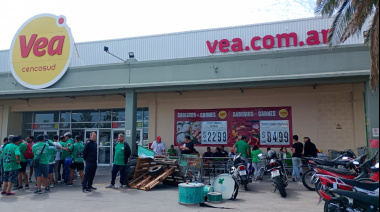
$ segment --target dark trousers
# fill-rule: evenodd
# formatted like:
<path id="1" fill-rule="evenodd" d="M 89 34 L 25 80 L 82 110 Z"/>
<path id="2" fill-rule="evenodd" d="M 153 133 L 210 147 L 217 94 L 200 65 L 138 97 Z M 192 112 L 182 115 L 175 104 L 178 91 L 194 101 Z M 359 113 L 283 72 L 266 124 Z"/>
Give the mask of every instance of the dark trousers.
<path id="1" fill-rule="evenodd" d="M 3 164 L 3 160 L 2 158 L 0 162 L 1 170 L 1 185 L 3 183 L 4 179 L 4 171 Z"/>
<path id="2" fill-rule="evenodd" d="M 85 174 L 82 186 L 83 186 L 83 189 L 89 188 L 90 189 L 92 188 L 93 182 L 95 175 L 97 167 L 97 162 L 86 162 Z"/>
<path id="3" fill-rule="evenodd" d="M 65 160 L 60 160 L 60 166 L 61 166 L 63 171 L 62 172 L 61 179 L 63 179 L 65 183 L 67 183 L 65 175 L 66 171 L 65 170 Z M 60 176 L 60 167 L 58 170 Z"/>
<path id="4" fill-rule="evenodd" d="M 111 184 L 114 185 L 115 185 L 115 180 L 117 176 L 117 174 L 120 170 L 120 184 L 123 185 L 124 183 L 126 173 L 125 170 L 126 166 L 124 165 L 113 165 L 112 170 L 112 175 Z"/>

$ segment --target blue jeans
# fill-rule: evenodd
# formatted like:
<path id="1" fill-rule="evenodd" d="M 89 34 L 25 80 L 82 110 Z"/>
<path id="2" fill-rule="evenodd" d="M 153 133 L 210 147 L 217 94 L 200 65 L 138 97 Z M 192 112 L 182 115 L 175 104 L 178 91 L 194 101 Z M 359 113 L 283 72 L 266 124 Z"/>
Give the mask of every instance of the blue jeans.
<path id="1" fill-rule="evenodd" d="M 118 172 L 120 171 L 120 184 L 123 185 L 124 185 L 125 175 L 126 174 L 125 171 L 126 166 L 124 165 L 113 165 L 112 171 L 112 175 L 111 184 L 114 185 L 115 185 L 115 180 Z"/>
<path id="2" fill-rule="evenodd" d="M 293 169 L 292 176 L 296 176 L 297 180 L 300 180 L 301 179 L 300 174 L 300 168 L 301 162 L 301 158 L 297 157 L 292 157 Z"/>

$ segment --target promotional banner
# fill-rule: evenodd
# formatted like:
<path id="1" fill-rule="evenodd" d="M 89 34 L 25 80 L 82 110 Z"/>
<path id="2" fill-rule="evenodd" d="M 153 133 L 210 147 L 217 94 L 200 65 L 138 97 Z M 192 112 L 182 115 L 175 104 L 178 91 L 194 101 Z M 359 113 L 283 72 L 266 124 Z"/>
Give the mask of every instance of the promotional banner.
<path id="1" fill-rule="evenodd" d="M 175 145 L 178 146 L 184 143 L 186 136 L 190 136 L 193 143 L 198 146 L 218 146 L 223 145 L 232 147 L 237 140 L 242 136 L 247 137 L 247 142 L 251 145 L 257 145 L 261 147 L 279 147 L 286 146 L 288 147 L 292 145 L 292 118 L 291 107 L 287 106 L 285 107 L 272 107 L 250 108 L 207 109 L 203 110 L 175 110 Z"/>

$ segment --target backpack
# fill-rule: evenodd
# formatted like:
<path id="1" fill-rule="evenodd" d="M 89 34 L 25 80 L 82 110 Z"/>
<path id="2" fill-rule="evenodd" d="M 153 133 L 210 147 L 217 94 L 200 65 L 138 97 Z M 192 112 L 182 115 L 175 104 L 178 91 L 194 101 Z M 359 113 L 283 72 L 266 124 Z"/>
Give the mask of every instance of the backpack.
<path id="1" fill-rule="evenodd" d="M 34 157 L 34 155 L 32 149 L 32 144 L 28 143 L 27 142 L 27 147 L 26 151 L 24 155 L 26 159 L 33 159 Z"/>

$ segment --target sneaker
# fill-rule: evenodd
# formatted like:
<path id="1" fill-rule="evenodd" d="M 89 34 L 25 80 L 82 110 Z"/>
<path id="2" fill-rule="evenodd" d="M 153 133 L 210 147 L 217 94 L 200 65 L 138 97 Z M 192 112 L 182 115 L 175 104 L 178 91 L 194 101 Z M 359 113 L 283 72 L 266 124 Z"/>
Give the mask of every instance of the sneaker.
<path id="1" fill-rule="evenodd" d="M 73 186 L 73 183 L 66 183 L 67 186 Z"/>
<path id="2" fill-rule="evenodd" d="M 115 186 L 111 184 L 109 184 L 109 185 L 104 188 L 115 188 Z"/>
<path id="3" fill-rule="evenodd" d="M 0 193 L 2 194 L 0 195 L 5 195 L 7 193 L 4 191 Z"/>
<path id="4" fill-rule="evenodd" d="M 40 187 L 44 189 L 46 187 L 44 185 L 40 185 L 42 186 Z"/>
<path id="5" fill-rule="evenodd" d="M 29 179 L 29 183 L 33 182 L 32 181 L 30 177 Z"/>
<path id="6" fill-rule="evenodd" d="M 23 186 L 19 186 L 18 185 L 17 190 L 23 190 Z"/>
<path id="7" fill-rule="evenodd" d="M 118 189 L 122 189 L 123 187 L 122 183 L 121 185 L 120 183 L 117 188 Z"/>
<path id="8" fill-rule="evenodd" d="M 295 182 L 296 181 L 294 177 L 292 177 L 292 181 Z"/>
<path id="9" fill-rule="evenodd" d="M 25 187 L 25 189 L 29 189 L 29 184 L 26 184 Z"/>
<path id="10" fill-rule="evenodd" d="M 50 192 L 50 189 L 49 188 L 45 188 L 45 193 L 46 193 Z"/>
<path id="11" fill-rule="evenodd" d="M 91 187 L 91 190 L 97 190 L 97 188 L 93 187 Z"/>
<path id="12" fill-rule="evenodd" d="M 54 184 L 50 184 L 49 187 L 50 188 L 54 188 Z"/>
<path id="13" fill-rule="evenodd" d="M 13 192 L 10 193 L 6 193 L 6 196 L 11 196 L 17 194 Z"/>
<path id="14" fill-rule="evenodd" d="M 35 194 L 42 194 L 42 191 L 40 190 L 38 190 L 33 193 Z"/>

